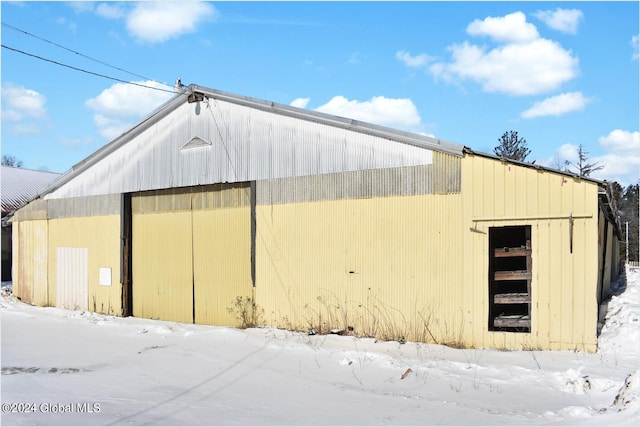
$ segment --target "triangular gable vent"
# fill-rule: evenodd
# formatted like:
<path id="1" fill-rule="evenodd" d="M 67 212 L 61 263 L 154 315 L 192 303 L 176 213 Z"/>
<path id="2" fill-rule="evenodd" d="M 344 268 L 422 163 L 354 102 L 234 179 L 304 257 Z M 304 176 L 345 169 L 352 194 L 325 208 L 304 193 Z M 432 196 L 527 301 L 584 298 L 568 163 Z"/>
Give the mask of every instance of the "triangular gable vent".
<path id="1" fill-rule="evenodd" d="M 185 144 L 180 148 L 181 151 L 195 148 L 211 146 L 213 144 L 212 143 L 201 138 L 196 136 L 197 137 L 194 137 Z"/>

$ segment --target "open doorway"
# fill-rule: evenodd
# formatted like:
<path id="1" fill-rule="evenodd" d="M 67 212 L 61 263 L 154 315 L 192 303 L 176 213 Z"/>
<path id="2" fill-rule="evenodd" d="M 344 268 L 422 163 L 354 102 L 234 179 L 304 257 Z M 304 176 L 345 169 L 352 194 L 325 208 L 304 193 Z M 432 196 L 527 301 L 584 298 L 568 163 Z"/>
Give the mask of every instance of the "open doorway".
<path id="1" fill-rule="evenodd" d="M 489 232 L 489 331 L 531 332 L 531 290 L 532 270 L 531 247 L 531 226 L 508 226 L 504 227 L 490 227 Z"/>

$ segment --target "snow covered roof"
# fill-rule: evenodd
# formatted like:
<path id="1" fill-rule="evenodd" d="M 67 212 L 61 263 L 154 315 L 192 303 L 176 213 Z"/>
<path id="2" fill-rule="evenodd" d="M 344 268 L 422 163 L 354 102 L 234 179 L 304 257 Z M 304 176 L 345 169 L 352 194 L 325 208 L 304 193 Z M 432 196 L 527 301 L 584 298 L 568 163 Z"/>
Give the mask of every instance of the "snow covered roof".
<path id="1" fill-rule="evenodd" d="M 33 199 L 40 191 L 54 181 L 60 174 L 51 172 L 27 169 L 2 165 L 0 182 L 1 190 L 1 208 L 3 217 L 7 214 L 23 206 Z"/>

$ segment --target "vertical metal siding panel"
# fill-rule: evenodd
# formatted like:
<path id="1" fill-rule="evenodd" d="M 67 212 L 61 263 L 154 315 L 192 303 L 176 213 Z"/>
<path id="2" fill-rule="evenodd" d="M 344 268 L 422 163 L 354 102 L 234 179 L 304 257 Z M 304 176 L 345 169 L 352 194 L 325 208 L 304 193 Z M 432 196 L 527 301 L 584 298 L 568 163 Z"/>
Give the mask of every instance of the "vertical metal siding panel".
<path id="1" fill-rule="evenodd" d="M 15 231 L 18 250 L 14 257 L 17 261 L 15 282 L 16 294 L 24 302 L 42 306 L 48 305 L 48 288 L 47 271 L 48 267 L 47 256 L 47 220 L 36 220 L 34 221 L 22 221 L 14 223 Z"/>
<path id="2" fill-rule="evenodd" d="M 23 275 L 21 266 L 24 255 L 24 251 L 21 234 L 21 221 L 14 221 L 12 227 L 12 269 L 11 273 L 12 279 L 12 290 L 14 295 L 19 298 L 22 298 L 21 291 L 21 283 L 23 283 Z"/>
<path id="3" fill-rule="evenodd" d="M 586 351 L 597 351 L 597 334 L 598 304 L 596 293 L 598 286 L 598 274 L 597 261 L 598 253 L 597 249 L 598 229 L 598 217 L 599 213 L 598 200 L 598 187 L 595 183 L 587 182 L 583 182 L 584 200 L 583 212 L 589 213 L 593 216 L 582 221 L 584 229 L 583 240 L 577 243 L 584 249 L 583 267 L 583 275 L 581 279 L 580 288 L 584 301 L 583 305 L 579 308 L 582 313 L 582 317 L 578 317 L 577 321 L 582 327 L 581 331 L 582 335 L 581 339 Z"/>
<path id="4" fill-rule="evenodd" d="M 604 280 L 603 281 L 604 262 L 605 250 L 606 248 L 604 240 L 605 236 L 605 231 L 607 226 L 607 222 L 602 211 L 599 211 L 598 220 L 598 274 L 598 290 L 597 294 L 598 302 L 602 302 Z"/>
<path id="5" fill-rule="evenodd" d="M 251 276 L 251 231 L 250 224 L 249 186 L 215 190 L 197 195 L 207 200 L 197 209 L 194 204 L 193 217 L 194 278 L 195 284 L 195 323 L 233 326 L 238 325 L 237 310 L 229 313 L 227 309 L 231 307 L 237 297 L 251 298 L 253 294 Z"/>
<path id="6" fill-rule="evenodd" d="M 535 196 L 535 192 L 531 193 L 529 192 L 528 177 L 535 175 L 535 170 L 528 168 L 518 166 L 514 166 L 513 171 L 514 185 L 512 202 L 518 215 L 529 216 L 529 199 Z"/>
<path id="7" fill-rule="evenodd" d="M 474 192 L 474 181 L 476 178 L 476 157 L 467 155 L 461 161 L 461 200 L 463 244 L 462 256 L 463 262 L 461 267 L 462 275 L 461 289 L 462 295 L 462 305 L 465 316 L 464 327 L 462 334 L 463 342 L 469 343 L 473 345 L 475 342 L 474 335 L 472 314 L 474 309 L 474 301 L 473 294 L 475 286 L 476 257 L 474 249 L 475 245 L 475 240 L 481 239 L 481 235 L 473 231 L 478 224 L 471 221 L 475 213 L 474 209 L 477 197 Z"/>
<path id="8" fill-rule="evenodd" d="M 611 277 L 611 272 L 612 266 L 611 261 L 614 247 L 613 244 L 614 236 L 613 234 L 614 232 L 612 224 L 608 223 L 606 224 L 607 230 L 607 238 L 605 250 L 605 262 L 603 268 L 604 268 L 603 283 L 604 292 L 608 295 L 610 293 Z"/>
<path id="9" fill-rule="evenodd" d="M 18 250 L 16 252 L 20 257 L 16 265 L 17 274 L 14 275 L 14 294 L 26 303 L 30 303 L 32 299 L 32 287 L 33 289 L 32 279 L 29 274 L 32 270 L 31 266 L 29 262 L 30 256 L 29 257 L 30 252 L 28 244 L 31 240 L 28 232 L 29 228 L 27 221 L 23 221 L 19 222 L 15 222 L 13 226 L 17 233 L 15 241 L 18 242 L 17 246 Z"/>
<path id="10" fill-rule="evenodd" d="M 558 221 L 548 221 L 550 231 L 549 235 L 550 239 L 550 250 L 547 255 L 550 261 L 551 268 L 549 272 L 550 278 L 550 296 L 549 307 L 550 311 L 549 332 L 550 341 L 552 345 L 552 349 L 561 349 L 560 343 L 563 337 L 563 322 L 570 321 L 562 314 L 567 312 L 564 308 L 563 301 L 563 297 L 566 298 L 564 290 L 569 277 L 567 273 L 570 266 L 567 259 L 568 247 L 562 244 L 568 239 L 563 234 L 563 229 L 562 224 Z"/>
<path id="11" fill-rule="evenodd" d="M 29 273 L 32 271 L 30 260 L 31 260 L 29 244 L 31 242 L 28 221 L 15 222 L 13 226 L 16 234 L 14 241 L 18 242 L 16 253 L 18 257 L 15 261 L 15 269 L 18 273 L 14 275 L 14 292 L 16 296 L 26 303 L 30 303 L 32 299 L 33 280 Z M 13 258 L 16 258 L 15 253 Z"/>
<path id="12" fill-rule="evenodd" d="M 409 334 L 405 339 L 425 339 L 426 335 L 418 336 L 418 321 L 429 320 L 437 339 L 454 340 L 462 326 L 459 258 L 449 255 L 461 250 L 459 222 L 460 195 L 424 195 L 409 197 L 396 197 L 327 201 L 258 207 L 258 231 L 260 244 L 258 254 L 258 276 L 261 280 L 256 289 L 259 300 L 265 304 L 270 322 L 290 322 L 295 328 L 306 328 L 309 324 L 326 322 L 325 327 L 352 327 L 368 332 Z M 449 313 L 450 320 L 443 320 L 445 313 Z M 443 210 L 452 214 L 442 217 Z M 282 307 L 288 307 L 285 313 L 280 312 Z"/>
<path id="13" fill-rule="evenodd" d="M 134 316 L 155 319 L 183 322 L 192 322 L 193 309 L 191 215 L 190 211 L 173 212 L 145 213 L 133 212 L 133 232 L 132 245 L 133 267 L 133 308 Z M 168 202 L 171 196 L 157 196 L 161 202 Z"/>
<path id="14" fill-rule="evenodd" d="M 237 296 L 248 297 L 252 295 L 250 260 L 251 254 L 249 184 L 239 184 L 165 190 L 136 195 L 132 198 L 133 232 L 134 315 L 169 320 L 226 325 L 236 325 L 235 314 L 227 311 Z"/>
<path id="15" fill-rule="evenodd" d="M 589 267 L 586 262 L 587 260 L 587 253 L 591 251 L 587 246 L 587 220 L 583 219 L 574 221 L 574 233 L 573 252 L 574 258 L 572 284 L 572 296 L 571 301 L 573 317 L 571 322 L 572 328 L 572 339 L 568 343 L 571 347 L 583 350 L 582 345 L 584 345 L 586 337 L 585 330 L 589 325 L 597 321 L 597 314 L 592 320 L 585 320 L 585 314 L 587 311 L 585 294 L 585 290 L 588 285 L 586 278 L 589 271 Z M 589 246 L 597 243 L 594 239 Z M 577 204 L 576 208 L 583 208 Z M 584 212 L 583 209 L 577 212 Z"/>
<path id="16" fill-rule="evenodd" d="M 49 247 L 50 267 L 49 271 L 50 289 L 56 289 L 53 295 L 57 294 L 58 283 L 57 278 L 58 273 L 57 268 L 58 263 L 56 251 L 58 247 L 80 247 L 87 248 L 89 254 L 88 263 L 88 294 L 87 298 L 89 310 L 101 313 L 115 315 L 122 315 L 122 288 L 118 272 L 120 267 L 120 215 L 101 215 L 99 216 L 73 217 L 54 219 L 49 220 Z M 110 268 L 112 272 L 112 281 L 111 286 L 99 286 L 99 271 L 101 267 Z"/>
<path id="17" fill-rule="evenodd" d="M 549 222 L 537 221 L 532 227 L 532 255 L 533 273 L 531 303 L 532 303 L 532 332 L 535 336 L 535 340 L 534 345 L 539 348 L 548 348 L 549 344 L 549 337 L 550 313 L 549 306 L 550 292 L 549 287 L 550 277 L 549 272 L 551 268 L 550 258 L 546 255 L 550 253 L 549 241 L 550 237 Z"/>
<path id="18" fill-rule="evenodd" d="M 565 177 L 475 156 L 468 156 L 462 161 L 469 179 L 465 179 L 464 196 L 464 209 L 466 218 L 500 218 L 500 202 L 493 203 L 495 195 L 490 193 L 504 193 L 505 207 L 512 207 L 511 215 L 505 210 L 504 217 L 514 216 L 513 220 L 484 223 L 476 226 L 482 233 L 492 226 L 519 225 L 532 225 L 534 252 L 534 280 L 532 284 L 532 334 L 517 334 L 491 333 L 486 330 L 485 311 L 487 306 L 469 302 L 465 305 L 473 304 L 474 323 L 481 321 L 483 332 L 476 327 L 476 331 L 486 336 L 482 341 L 495 345 L 505 342 L 515 346 L 536 343 L 541 346 L 563 349 L 593 349 L 594 338 L 590 330 L 596 307 L 592 300 L 596 290 L 598 266 L 595 259 L 598 253 L 595 243 L 598 237 L 597 225 L 597 211 L 594 207 L 597 202 L 596 185 L 589 182 Z M 466 252 L 473 261 L 471 270 L 467 273 L 469 280 L 485 293 L 487 285 L 486 266 L 486 239 L 477 233 L 469 233 L 465 239 L 474 249 Z M 576 214 L 592 214 L 593 218 L 574 219 L 574 254 L 569 252 L 569 230 L 568 219 L 534 220 L 535 216 L 566 215 L 572 212 Z M 502 173 L 506 177 L 503 184 L 498 177 Z M 517 220 L 519 216 L 529 219 Z"/>
<path id="19" fill-rule="evenodd" d="M 489 205 L 494 213 L 494 216 L 506 216 L 513 213 L 512 194 L 508 190 L 508 185 L 513 179 L 513 178 L 500 163 L 488 164 L 488 166 L 494 166 L 490 169 L 494 172 L 493 176 L 488 176 L 487 179 L 491 185 L 483 188 L 479 188 L 478 191 L 485 192 L 484 197 L 494 201 Z"/>
<path id="20" fill-rule="evenodd" d="M 488 222 L 477 227 L 481 230 L 482 239 L 476 239 L 474 249 L 475 263 L 473 264 L 477 282 L 473 289 L 474 295 L 474 305 L 472 314 L 474 333 L 474 338 L 479 345 L 501 346 L 492 342 L 496 335 L 487 336 L 488 318 L 488 229 L 495 224 Z M 496 193 L 505 191 L 504 187 L 496 189 L 496 173 L 504 173 L 498 162 L 487 162 L 482 159 L 478 158 L 477 167 L 480 174 L 476 176 L 474 192 L 478 197 L 482 217 L 492 216 L 494 210 Z"/>
<path id="21" fill-rule="evenodd" d="M 565 349 L 566 344 L 572 342 L 573 338 L 573 329 L 574 307 L 572 303 L 573 297 L 574 259 L 576 255 L 570 253 L 569 234 L 569 227 L 568 220 L 561 220 L 559 221 L 554 221 L 555 235 L 555 240 L 554 251 L 549 255 L 556 254 L 561 261 L 553 275 L 558 281 L 556 287 L 557 291 L 553 297 L 555 318 L 558 322 L 552 324 L 552 328 L 559 329 L 559 333 L 554 340 L 558 349 Z M 560 212 L 564 213 L 572 211 L 573 195 L 572 187 L 574 183 L 570 182 L 561 187 L 558 197 L 561 201 L 561 208 Z"/>
<path id="22" fill-rule="evenodd" d="M 62 247 L 56 247 L 56 253 L 57 264 L 56 267 L 56 307 L 72 310 L 88 310 L 88 248 Z"/>
<path id="23" fill-rule="evenodd" d="M 554 263 L 559 261 L 554 253 L 555 247 L 554 237 L 551 227 L 551 222 L 543 220 L 538 222 L 538 243 L 533 242 L 539 248 L 535 255 L 534 273 L 538 284 L 532 289 L 537 290 L 538 295 L 534 304 L 536 308 L 537 322 L 538 345 L 542 348 L 550 348 L 552 338 L 550 334 L 551 325 L 555 325 L 554 313 L 551 309 L 551 300 L 554 296 L 554 289 L 557 285 L 557 279 L 553 279 L 552 272 L 556 271 Z M 552 214 L 550 193 L 554 190 L 553 185 L 557 182 L 551 174 L 536 172 L 538 191 L 537 197 L 538 203 L 538 212 L 543 215 L 548 215 Z"/>
<path id="24" fill-rule="evenodd" d="M 549 348 L 549 333 L 550 327 L 553 323 L 550 318 L 550 300 L 552 293 L 550 287 L 555 281 L 551 274 L 553 257 L 549 255 L 554 251 L 551 245 L 551 225 L 549 221 L 541 220 L 535 223 L 535 228 L 532 228 L 532 244 L 534 249 L 532 257 L 534 279 L 532 283 L 532 293 L 531 297 L 532 307 L 532 332 L 536 334 L 536 345 L 542 348 Z M 551 188 L 550 174 L 537 172 L 531 178 L 533 187 L 531 197 L 535 202 L 535 208 L 530 209 L 531 215 L 549 212 L 549 204 Z"/>
<path id="25" fill-rule="evenodd" d="M 34 221 L 33 238 L 33 288 L 32 303 L 41 306 L 49 305 L 48 292 L 48 221 Z"/>

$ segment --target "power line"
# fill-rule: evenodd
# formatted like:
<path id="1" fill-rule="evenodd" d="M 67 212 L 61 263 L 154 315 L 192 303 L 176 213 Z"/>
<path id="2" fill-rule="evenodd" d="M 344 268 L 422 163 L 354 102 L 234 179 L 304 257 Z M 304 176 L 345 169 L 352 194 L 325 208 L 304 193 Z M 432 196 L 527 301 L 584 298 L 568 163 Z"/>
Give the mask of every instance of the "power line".
<path id="1" fill-rule="evenodd" d="M 137 86 L 149 89 L 166 92 L 174 93 L 174 90 L 170 90 L 149 86 L 142 84 L 128 81 L 83 69 L 62 63 L 49 59 L 33 54 L 1 44 L 1 47 L 21 54 L 58 65 L 64 67 L 92 75 L 104 78 L 123 83 Z"/>
<path id="2" fill-rule="evenodd" d="M 38 36 L 16 27 L 5 22 L 2 22 L 2 26 L 12 29 L 15 31 L 19 32 L 55 46 L 68 51 L 75 54 L 103 65 L 126 73 L 139 78 L 168 86 L 170 86 L 165 84 L 144 76 L 137 74 L 116 66 L 110 64 L 100 60 L 71 49 L 49 40 Z"/>

